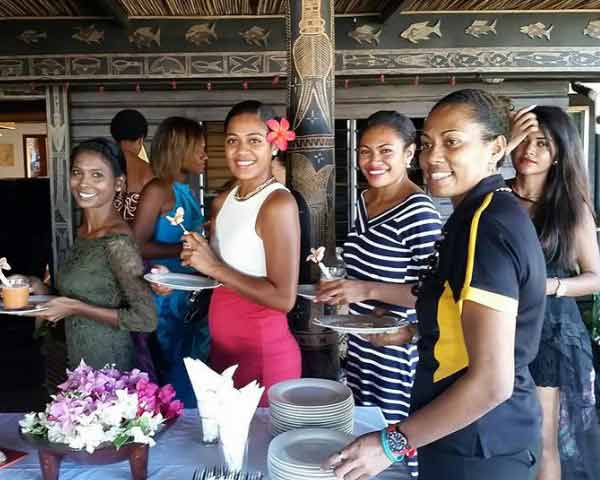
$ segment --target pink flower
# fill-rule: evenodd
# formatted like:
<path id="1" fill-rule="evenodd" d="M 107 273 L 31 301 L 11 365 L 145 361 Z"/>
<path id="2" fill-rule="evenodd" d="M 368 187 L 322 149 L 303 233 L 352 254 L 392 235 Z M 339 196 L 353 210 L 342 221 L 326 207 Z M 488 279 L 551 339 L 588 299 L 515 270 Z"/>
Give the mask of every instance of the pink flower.
<path id="1" fill-rule="evenodd" d="M 286 151 L 288 147 L 288 142 L 295 140 L 296 136 L 295 132 L 290 129 L 290 125 L 287 119 L 283 117 L 279 122 L 273 118 L 266 121 L 267 125 L 271 131 L 267 133 L 267 141 L 277 147 L 281 151 Z"/>
<path id="2" fill-rule="evenodd" d="M 160 389 L 158 393 L 158 398 L 161 403 L 167 404 L 174 398 L 176 393 L 174 389 L 171 384 L 167 384 Z"/>
<path id="3" fill-rule="evenodd" d="M 175 418 L 181 415 L 183 411 L 184 406 L 182 402 L 178 400 L 175 400 L 170 403 L 165 413 L 163 413 L 163 416 L 167 419 Z"/>

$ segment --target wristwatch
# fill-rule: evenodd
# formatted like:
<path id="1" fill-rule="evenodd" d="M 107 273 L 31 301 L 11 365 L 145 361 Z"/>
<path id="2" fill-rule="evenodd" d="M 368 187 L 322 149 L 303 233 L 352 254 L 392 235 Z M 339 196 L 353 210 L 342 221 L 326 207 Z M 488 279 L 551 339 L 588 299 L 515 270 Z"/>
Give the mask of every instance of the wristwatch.
<path id="1" fill-rule="evenodd" d="M 406 457 L 410 458 L 416 456 L 416 450 L 410 446 L 407 438 L 398 428 L 398 424 L 389 426 L 381 432 L 381 442 L 386 456 L 394 463 L 402 461 Z"/>
<path id="2" fill-rule="evenodd" d="M 557 288 L 555 292 L 555 297 L 561 297 L 565 296 L 566 292 L 566 288 L 565 284 L 561 282 L 560 278 L 556 277 L 554 278 L 557 280 L 558 284 Z"/>

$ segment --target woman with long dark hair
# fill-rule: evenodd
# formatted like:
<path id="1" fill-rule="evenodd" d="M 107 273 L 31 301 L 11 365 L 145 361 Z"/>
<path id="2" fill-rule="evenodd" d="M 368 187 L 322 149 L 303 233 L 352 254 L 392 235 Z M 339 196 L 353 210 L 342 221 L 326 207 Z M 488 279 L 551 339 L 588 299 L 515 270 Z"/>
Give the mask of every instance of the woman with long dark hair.
<path id="1" fill-rule="evenodd" d="M 362 436 L 329 460 L 339 479 L 353 480 L 370 478 L 396 462 L 406 461 L 418 447 L 420 480 L 529 480 L 535 468 L 535 456 L 539 440 L 541 412 L 528 366 L 535 357 L 543 320 L 545 264 L 534 227 L 501 176 L 496 173 L 498 163 L 504 158 L 509 125 L 507 112 L 503 112 L 497 98 L 480 90 L 467 89 L 452 92 L 437 103 L 426 119 L 421 139 L 420 163 L 432 194 L 451 199 L 455 210 L 444 226 L 437 258 L 426 278 L 422 277 L 415 293 L 407 286 L 398 285 L 397 303 L 416 307 L 419 324 L 419 360 L 411 402 L 411 413 L 406 419 L 381 431 Z"/>
<path id="2" fill-rule="evenodd" d="M 593 359 L 590 339 L 574 298 L 600 291 L 600 256 L 597 241 L 594 215 L 589 190 L 582 147 L 576 127 L 566 112 L 554 106 L 540 106 L 533 109 L 523 109 L 514 116 L 511 144 L 513 164 L 516 170 L 516 177 L 509 183 L 514 193 L 529 213 L 536 227 L 547 264 L 546 294 L 547 300 L 539 353 L 530 367 L 536 385 L 543 410 L 542 453 L 538 480 L 553 480 L 561 478 L 579 480 L 600 478 L 600 450 L 598 420 L 595 412 Z"/>

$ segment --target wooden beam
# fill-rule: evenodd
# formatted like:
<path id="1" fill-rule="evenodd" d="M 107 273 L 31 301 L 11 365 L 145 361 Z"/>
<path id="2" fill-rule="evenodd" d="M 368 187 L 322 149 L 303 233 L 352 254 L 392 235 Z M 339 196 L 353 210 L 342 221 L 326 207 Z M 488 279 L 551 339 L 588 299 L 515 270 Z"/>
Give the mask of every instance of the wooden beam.
<path id="1" fill-rule="evenodd" d="M 128 28 L 129 24 L 129 18 L 126 12 L 116 0 L 95 0 L 99 8 L 106 13 L 113 17 L 116 23 L 123 28 Z"/>
<path id="2" fill-rule="evenodd" d="M 380 18 L 382 23 L 386 22 L 393 16 L 397 13 L 404 11 L 411 1 L 407 0 L 389 0 L 382 10 Z"/>

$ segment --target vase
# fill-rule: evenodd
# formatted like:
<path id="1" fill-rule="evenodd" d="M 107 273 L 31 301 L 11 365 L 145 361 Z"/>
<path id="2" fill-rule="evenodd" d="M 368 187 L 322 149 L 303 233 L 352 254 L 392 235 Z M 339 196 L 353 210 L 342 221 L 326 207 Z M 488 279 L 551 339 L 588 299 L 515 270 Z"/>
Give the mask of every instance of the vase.
<path id="1" fill-rule="evenodd" d="M 149 449 L 148 444 L 136 443 L 127 443 L 118 449 L 110 443 L 102 444 L 91 453 L 81 449 L 74 449 L 65 444 L 54 443 L 38 436 L 20 432 L 21 437 L 31 445 L 38 450 L 39 461 L 43 480 L 59 480 L 61 461 L 66 460 L 81 464 L 94 465 L 106 465 L 128 460 L 130 465 L 132 480 L 146 480 Z M 171 419 L 155 434 L 155 438 L 174 424 L 177 419 Z"/>

